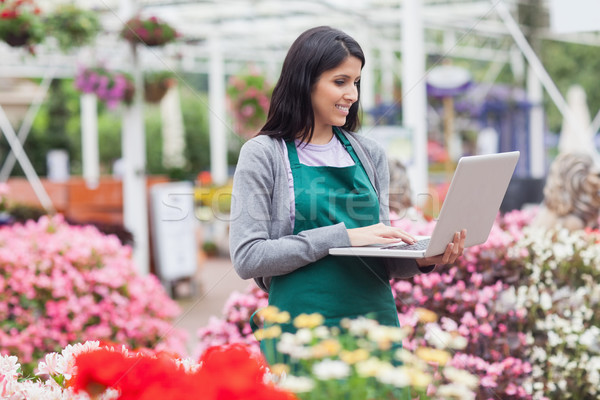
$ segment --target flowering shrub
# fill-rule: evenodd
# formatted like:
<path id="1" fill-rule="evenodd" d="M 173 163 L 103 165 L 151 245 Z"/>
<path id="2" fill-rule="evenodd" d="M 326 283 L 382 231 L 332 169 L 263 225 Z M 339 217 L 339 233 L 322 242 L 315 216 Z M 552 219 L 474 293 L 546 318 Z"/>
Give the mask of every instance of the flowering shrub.
<path id="1" fill-rule="evenodd" d="M 185 333 L 174 328 L 171 322 L 180 312 L 179 306 L 166 295 L 159 281 L 153 276 L 139 276 L 132 260 L 130 247 L 122 245 L 116 236 L 105 236 L 92 226 L 70 226 L 59 216 L 51 217 L 43 216 L 39 220 L 0 228 L 0 354 L 17 356 L 25 363 L 33 363 L 46 353 L 55 351 L 69 344 L 93 339 L 122 343 L 132 347 L 152 347 L 184 353 Z"/>
<path id="2" fill-rule="evenodd" d="M 32 52 L 32 45 L 39 43 L 44 39 L 44 32 L 39 9 L 33 0 L 2 0 L 0 3 L 0 40 L 4 41 L 11 46 L 17 47 L 24 46 L 29 46 Z"/>
<path id="3" fill-rule="evenodd" d="M 126 74 L 118 72 L 111 71 L 103 67 L 87 68 L 80 68 L 75 79 L 75 87 L 84 93 L 89 93 L 96 94 L 100 100 L 105 102 L 109 108 L 116 108 L 122 101 L 130 105 L 133 99 L 135 88 L 132 78 Z"/>
<path id="4" fill-rule="evenodd" d="M 405 350 L 414 351 L 428 342 L 443 345 L 456 338 L 456 333 L 467 342 L 465 348 L 455 352 L 446 365 L 466 369 L 480 377 L 476 395 L 477 399 L 499 398 L 522 399 L 582 399 L 597 398 L 600 381 L 600 239 L 600 233 L 593 231 L 542 231 L 529 227 L 538 210 L 534 208 L 521 211 L 513 211 L 498 217 L 486 243 L 469 248 L 457 264 L 406 280 L 392 281 L 401 327 L 412 328 L 417 326 L 420 309 L 433 310 L 440 320 L 426 324 L 424 335 L 410 334 L 402 341 Z M 250 289 L 238 301 L 225 310 L 225 320 L 213 319 L 212 325 L 202 331 L 201 343 L 220 338 L 234 338 L 238 341 L 250 340 L 247 325 L 240 322 L 259 306 L 258 301 L 246 297 L 259 293 L 261 305 L 265 300 L 259 289 Z M 426 235 L 432 232 L 435 222 L 398 220 L 392 223 L 416 235 Z"/>
<path id="5" fill-rule="evenodd" d="M 302 399 L 338 399 L 342 398 L 369 399 L 404 398 L 403 393 L 421 396 L 429 394 L 436 399 L 459 398 L 468 400 L 475 398 L 472 389 L 478 385 L 478 378 L 463 369 L 446 366 L 452 355 L 445 348 L 462 348 L 467 342 L 463 340 L 449 340 L 441 346 L 435 341 L 436 348 L 425 342 L 413 352 L 393 347 L 410 333 L 412 329 L 380 325 L 374 320 L 363 317 L 356 319 L 343 319 L 340 327 L 329 328 L 323 325 L 324 319 L 320 314 L 302 314 L 293 319 L 295 333 L 282 332 L 282 324 L 291 324 L 289 312 L 281 312 L 275 307 L 270 306 L 260 310 L 258 314 L 265 322 L 264 327 L 255 331 L 255 336 L 265 342 L 265 351 L 269 359 L 277 359 L 277 363 L 271 366 L 279 385 L 294 392 Z M 425 318 L 419 319 L 423 323 L 430 323 L 433 312 L 421 310 Z M 421 337 L 423 332 L 413 333 Z M 422 324 L 416 330 L 422 330 Z"/>
<path id="6" fill-rule="evenodd" d="M 153 16 L 146 19 L 140 16 L 136 16 L 127 21 L 121 32 L 121 37 L 133 44 L 141 43 L 150 46 L 158 46 L 166 44 L 173 41 L 178 37 L 178 33 L 168 24 Z"/>
<path id="7" fill-rule="evenodd" d="M 273 89 L 260 74 L 248 74 L 246 75 L 232 76 L 229 80 L 227 90 L 227 94 L 229 98 L 229 106 L 234 118 L 236 133 L 244 137 L 250 137 L 256 134 L 266 121 L 267 116 L 270 104 L 270 98 Z"/>
<path id="8" fill-rule="evenodd" d="M 211 315 L 207 326 L 199 329 L 197 333 L 200 340 L 196 352 L 201 354 L 210 347 L 223 345 L 231 343 L 244 343 L 249 345 L 256 354 L 260 352 L 256 339 L 254 338 L 250 324 L 250 317 L 255 310 L 268 306 L 268 295 L 264 292 L 254 285 L 250 285 L 245 293 L 234 292 L 230 296 L 225 304 L 223 312 L 225 316 L 223 320 Z"/>
<path id="9" fill-rule="evenodd" d="M 219 399 L 240 400 L 294 400 L 294 396 L 267 382 L 265 378 L 266 368 L 261 358 L 252 355 L 244 346 L 236 345 L 211 348 L 196 362 L 188 358 L 182 359 L 165 353 L 151 350 L 131 351 L 125 346 L 101 345 L 97 340 L 81 344 L 69 345 L 59 353 L 49 353 L 38 365 L 35 378 L 26 378 L 22 373 L 18 358 L 14 356 L 0 356 L 0 396 L 4 399 L 30 399 L 83 400 L 95 399 L 106 400 L 112 399 L 131 400 L 176 400 L 194 399 L 215 400 Z"/>

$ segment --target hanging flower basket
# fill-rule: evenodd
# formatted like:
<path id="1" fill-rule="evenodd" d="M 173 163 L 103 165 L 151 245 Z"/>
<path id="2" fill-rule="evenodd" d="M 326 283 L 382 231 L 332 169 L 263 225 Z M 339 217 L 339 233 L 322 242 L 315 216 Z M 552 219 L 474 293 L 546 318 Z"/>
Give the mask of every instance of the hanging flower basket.
<path id="1" fill-rule="evenodd" d="M 135 45 L 139 43 L 149 46 L 162 46 L 177 39 L 180 35 L 171 26 L 155 17 L 145 18 L 138 16 L 136 16 L 127 21 L 121 32 L 121 37 Z"/>
<path id="2" fill-rule="evenodd" d="M 273 88 L 268 84 L 263 76 L 255 73 L 230 77 L 227 89 L 227 93 L 229 101 L 229 106 L 234 118 L 236 132 L 241 136 L 247 138 L 254 136 L 265 123 L 270 104 L 270 99 Z"/>
<path id="3" fill-rule="evenodd" d="M 159 103 L 170 88 L 176 84 L 175 74 L 169 71 L 162 71 L 160 72 L 150 73 L 145 76 L 144 81 L 144 97 L 146 102 L 151 103 Z"/>
<path id="4" fill-rule="evenodd" d="M 31 37 L 31 35 L 27 32 L 18 32 L 20 33 L 12 34 L 14 33 L 9 33 L 4 37 L 4 41 L 12 47 L 21 47 L 27 45 Z"/>
<path id="5" fill-rule="evenodd" d="M 44 32 L 40 15 L 40 10 L 36 5 L 33 0 L 5 0 L 0 2 L 0 39 L 13 47 L 31 46 L 41 42 L 44 38 Z"/>
<path id="6" fill-rule="evenodd" d="M 115 108 L 122 102 L 128 104 L 132 103 L 135 91 L 135 86 L 132 78 L 127 74 L 121 72 L 111 71 L 103 67 L 96 67 L 94 68 L 81 68 L 78 73 L 75 80 L 75 87 L 82 92 L 96 94 L 101 101 L 105 102 L 110 109 Z"/>
<path id="7" fill-rule="evenodd" d="M 98 17 L 94 11 L 81 9 L 72 4 L 65 4 L 57 8 L 45 21 L 45 26 L 47 33 L 56 39 L 61 50 L 67 51 L 73 48 L 84 46 L 92 43 L 96 36 L 101 30 L 101 24 Z"/>

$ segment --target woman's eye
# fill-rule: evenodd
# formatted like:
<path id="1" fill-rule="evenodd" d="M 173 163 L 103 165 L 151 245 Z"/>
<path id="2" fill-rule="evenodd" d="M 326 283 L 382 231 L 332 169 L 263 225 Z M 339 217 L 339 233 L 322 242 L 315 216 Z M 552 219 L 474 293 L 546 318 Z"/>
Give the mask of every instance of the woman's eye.
<path id="1" fill-rule="evenodd" d="M 354 84 L 355 86 L 359 86 L 360 85 L 360 81 L 355 81 Z"/>
<path id="2" fill-rule="evenodd" d="M 342 80 L 337 80 L 334 82 L 338 85 L 343 85 L 345 82 Z"/>

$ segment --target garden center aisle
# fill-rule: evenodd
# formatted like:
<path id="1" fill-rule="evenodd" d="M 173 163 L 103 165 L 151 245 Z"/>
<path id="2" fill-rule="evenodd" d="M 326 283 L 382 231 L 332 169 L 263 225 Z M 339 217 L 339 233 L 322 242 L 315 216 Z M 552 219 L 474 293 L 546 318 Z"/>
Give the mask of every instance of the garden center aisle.
<path id="1" fill-rule="evenodd" d="M 188 348 L 192 353 L 198 342 L 196 335 L 198 329 L 206 325 L 212 315 L 222 318 L 222 311 L 228 297 L 235 291 L 243 291 L 254 281 L 241 279 L 234 270 L 231 260 L 227 257 L 205 258 L 201 264 L 195 277 L 196 285 L 195 293 L 189 297 L 182 297 L 177 300 L 182 309 L 182 313 L 175 323 L 176 327 L 184 329 L 189 333 Z"/>

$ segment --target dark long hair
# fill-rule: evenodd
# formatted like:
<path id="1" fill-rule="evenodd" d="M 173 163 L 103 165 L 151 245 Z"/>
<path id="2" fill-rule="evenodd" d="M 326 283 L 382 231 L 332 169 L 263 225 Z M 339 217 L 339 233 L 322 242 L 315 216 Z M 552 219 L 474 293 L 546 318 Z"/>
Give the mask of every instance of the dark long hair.
<path id="1" fill-rule="evenodd" d="M 341 31 L 327 26 L 320 26 L 305 31 L 295 40 L 288 52 L 284 61 L 280 77 L 273 91 L 267 121 L 259 134 L 290 140 L 297 138 L 308 143 L 312 139 L 314 128 L 314 115 L 311 98 L 311 92 L 314 85 L 318 80 L 322 73 L 338 66 L 348 57 L 352 56 L 358 58 L 361 62 L 361 69 L 365 63 L 364 55 L 360 46 L 353 38 Z M 354 132 L 359 125 L 358 110 L 360 102 L 356 101 L 351 107 L 343 128 Z M 360 86 L 358 86 L 358 99 L 360 99 Z"/>

